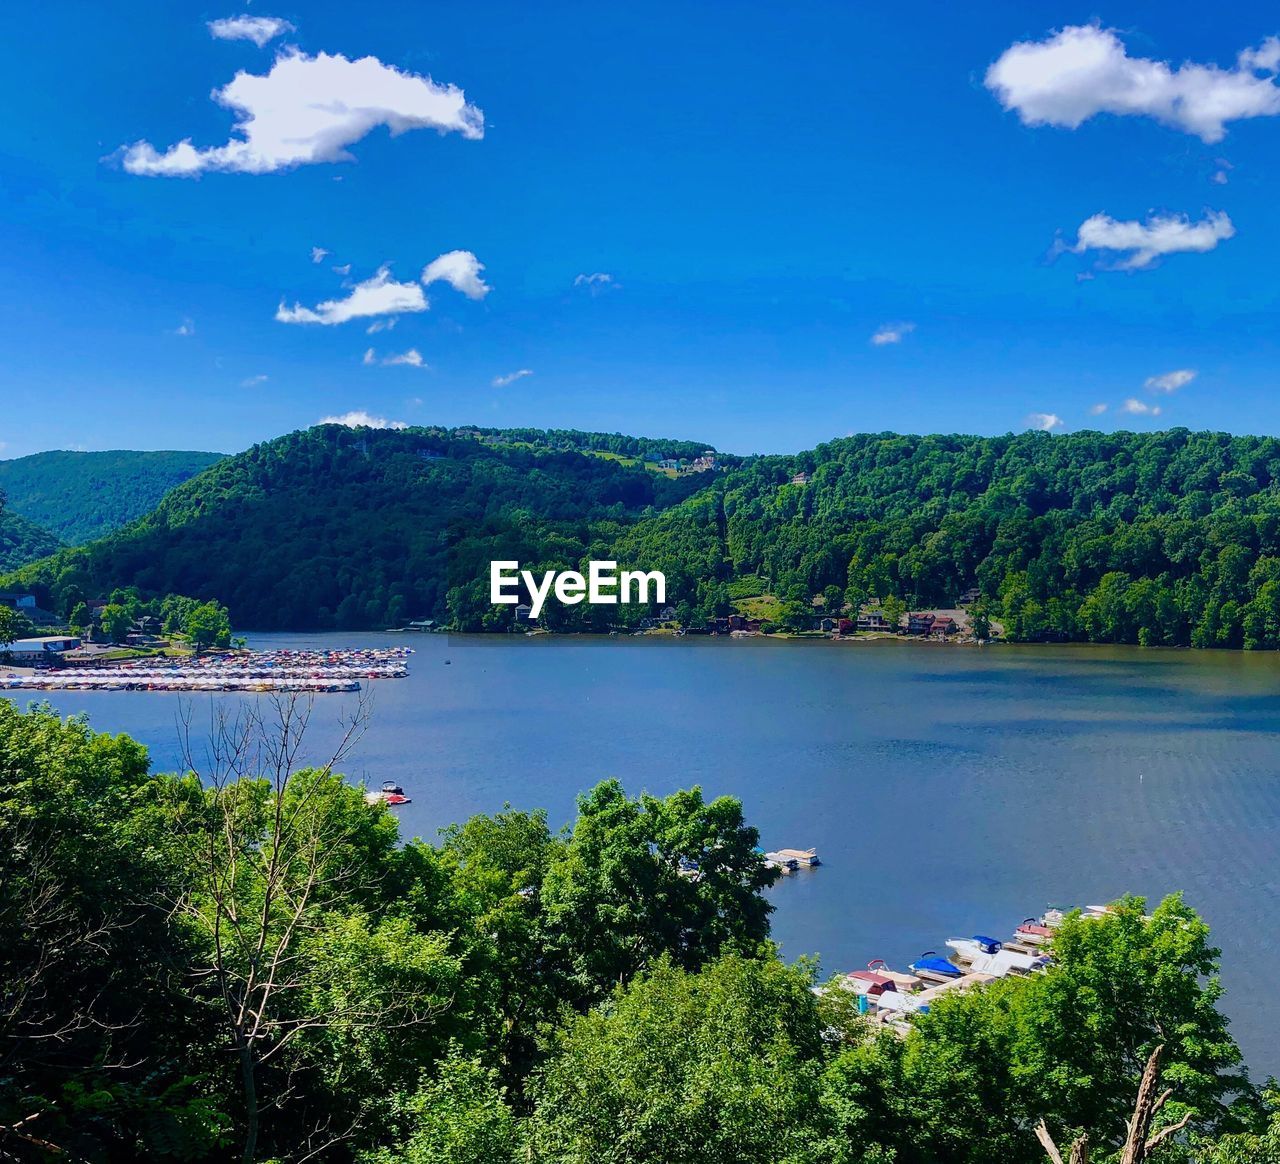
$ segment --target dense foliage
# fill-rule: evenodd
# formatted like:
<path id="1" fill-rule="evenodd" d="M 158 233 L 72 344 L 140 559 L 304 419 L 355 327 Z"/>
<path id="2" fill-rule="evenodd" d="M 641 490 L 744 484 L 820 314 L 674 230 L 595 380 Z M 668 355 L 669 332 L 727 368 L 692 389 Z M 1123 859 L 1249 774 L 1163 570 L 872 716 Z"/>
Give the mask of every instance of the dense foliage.
<path id="1" fill-rule="evenodd" d="M 210 746 L 228 762 L 200 776 L 154 776 L 141 746 L 38 709 L 23 714 L 0 700 L 0 1155 L 13 1160 L 321 1160 L 384 1164 L 756 1164 L 763 1159 L 793 1164 L 1032 1164 L 1044 1158 L 1031 1129 L 1043 1117 L 1061 1141 L 1084 1128 L 1100 1161 L 1119 1144 L 1145 1055 L 1162 1042 L 1171 1097 L 1160 1121 L 1190 1120 L 1157 1159 L 1217 1164 L 1274 1159 L 1280 1126 L 1271 1098 L 1255 1095 L 1238 1073 L 1239 1054 L 1217 1009 L 1216 953 L 1198 916 L 1175 896 L 1145 916 L 1141 900 L 1124 900 L 1106 920 L 1069 919 L 1060 932 L 1050 973 L 939 999 L 905 1037 L 860 1018 L 844 990 L 814 993 L 815 965 L 784 965 L 768 942 L 767 871 L 737 801 L 690 792 L 631 800 L 611 781 L 583 796 L 572 828 L 553 833 L 543 814 L 508 810 L 447 830 L 439 844 L 399 843 L 394 818 L 325 767 L 294 767 L 308 712 L 299 701 L 272 702 L 277 717 L 219 721 Z"/>
<path id="2" fill-rule="evenodd" d="M 9 571 L 54 553 L 63 545 L 56 536 L 6 507 L 4 497 L 0 493 L 0 571 Z"/>
<path id="3" fill-rule="evenodd" d="M 889 610 L 953 606 L 965 590 L 980 588 L 979 620 L 995 618 L 1013 640 L 1057 639 L 1206 647 L 1280 649 L 1280 440 L 1208 432 L 1031 434 L 998 437 L 862 435 L 831 442 L 799 456 L 723 460 L 724 471 L 664 478 L 627 458 L 690 453 L 701 446 L 600 434 L 522 430 L 348 431 L 329 427 L 283 437 L 226 461 L 168 496 L 153 513 L 108 538 L 27 568 L 6 582 L 44 587 L 55 607 L 68 586 L 102 590 L 121 585 L 218 598 L 241 626 L 284 628 L 384 626 L 426 617 L 466 630 L 509 629 L 514 611 L 489 603 L 488 562 L 500 557 L 534 570 L 581 568 L 586 559 L 619 559 L 626 567 L 663 570 L 681 622 L 699 628 L 754 595 L 770 595 L 779 625 L 808 629 L 817 595 L 837 606 L 879 597 Z M 552 629 L 600 630 L 637 623 L 650 609 L 551 604 L 542 623 Z"/>
<path id="4" fill-rule="evenodd" d="M 1175 430 L 1151 434 L 1083 432 L 1059 436 L 1037 433 L 998 437 L 864 435 L 838 440 L 795 458 L 760 458 L 724 476 L 715 488 L 625 534 L 618 556 L 662 568 L 702 615 L 727 606 L 733 579 L 756 575 L 766 590 L 806 609 L 811 596 L 831 591 L 851 602 L 893 596 L 911 607 L 952 606 L 967 588 L 980 586 L 988 612 L 1001 620 L 1011 638 L 1259 648 L 1280 648 L 1280 440 Z M 797 470 L 809 473 L 808 483 L 790 483 Z"/>
<path id="5" fill-rule="evenodd" d="M 594 538 L 608 538 L 648 510 L 673 504 L 698 486 L 695 478 L 672 479 L 616 460 L 560 448 L 536 448 L 523 441 L 492 444 L 443 430 L 374 431 L 330 425 L 279 438 L 221 462 L 171 493 L 148 515 L 108 537 L 27 568 L 7 581 L 35 588 L 53 609 L 62 609 L 69 588 L 92 595 L 130 584 L 152 594 L 178 593 L 216 599 L 230 608 L 234 625 L 249 628 L 353 628 L 398 625 L 414 617 L 457 618 L 488 616 L 488 562 L 495 557 L 511 557 L 526 563 L 580 561 Z M 509 626 L 513 611 L 501 610 Z"/>
<path id="6" fill-rule="evenodd" d="M 222 457 L 216 453 L 160 451 L 154 452 L 122 451 L 91 452 L 53 451 L 0 461 L 0 490 L 8 495 L 10 508 L 67 544 L 79 544 L 105 534 L 149 512 L 170 489 L 193 477 Z"/>

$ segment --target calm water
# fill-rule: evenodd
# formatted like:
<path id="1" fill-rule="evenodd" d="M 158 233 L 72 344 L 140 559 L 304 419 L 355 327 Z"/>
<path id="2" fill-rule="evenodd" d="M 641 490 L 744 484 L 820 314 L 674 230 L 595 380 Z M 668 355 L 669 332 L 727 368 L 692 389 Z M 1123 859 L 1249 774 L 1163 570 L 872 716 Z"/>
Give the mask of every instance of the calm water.
<path id="1" fill-rule="evenodd" d="M 878 956 L 900 966 L 951 935 L 1008 932 L 1019 920 L 1048 906 L 1101 902 L 1131 890 L 1155 898 L 1178 888 L 1208 918 L 1223 953 L 1226 1006 L 1255 1077 L 1280 1071 L 1280 997 L 1271 988 L 1278 942 L 1274 915 L 1280 883 L 1280 657 L 1073 647 L 971 649 L 923 645 L 721 640 L 259 635 L 253 645 L 409 643 L 417 649 L 409 680 L 374 683 L 374 724 L 345 768 L 355 776 L 403 781 L 415 802 L 399 811 L 405 831 L 431 837 L 440 826 L 504 804 L 548 808 L 554 825 L 571 819 L 575 793 L 604 776 L 618 776 L 630 790 L 661 793 L 692 784 L 741 797 L 767 848 L 817 846 L 825 865 L 787 878 L 774 891 L 774 931 L 786 954 L 820 953 L 826 971 L 855 968 Z M 128 732 L 151 746 L 157 767 L 176 767 L 176 694 L 70 693 L 52 698 L 61 712 L 87 711 L 99 730 Z M 316 703 L 316 752 L 348 698 L 328 695 Z"/>

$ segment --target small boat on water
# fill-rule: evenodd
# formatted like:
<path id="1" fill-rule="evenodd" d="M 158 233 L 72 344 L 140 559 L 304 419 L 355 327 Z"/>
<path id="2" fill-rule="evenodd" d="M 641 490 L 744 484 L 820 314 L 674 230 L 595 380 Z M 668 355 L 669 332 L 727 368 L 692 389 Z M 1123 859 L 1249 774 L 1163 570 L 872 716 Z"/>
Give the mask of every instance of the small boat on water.
<path id="1" fill-rule="evenodd" d="M 785 850 L 767 852 L 763 853 L 766 863 L 773 867 L 780 868 L 785 872 L 796 871 L 800 866 L 799 859 L 787 856 Z"/>
<path id="2" fill-rule="evenodd" d="M 393 781 L 385 781 L 378 791 L 365 792 L 365 803 L 372 805 L 382 803 L 392 806 L 397 806 L 411 803 L 411 798 L 406 795 L 402 786 Z"/>
<path id="3" fill-rule="evenodd" d="M 1029 974 L 1046 968 L 1052 960 L 1045 952 L 1031 953 L 1017 951 L 1006 947 L 993 954 L 980 954 L 969 961 L 968 969 L 974 973 L 984 973 L 1001 978 L 1011 975 Z"/>

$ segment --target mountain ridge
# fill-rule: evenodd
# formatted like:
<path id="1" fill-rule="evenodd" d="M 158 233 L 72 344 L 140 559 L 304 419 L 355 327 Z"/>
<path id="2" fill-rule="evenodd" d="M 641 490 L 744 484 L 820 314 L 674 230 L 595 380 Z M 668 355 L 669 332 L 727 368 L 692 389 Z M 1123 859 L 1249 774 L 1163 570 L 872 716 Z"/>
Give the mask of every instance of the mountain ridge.
<path id="1" fill-rule="evenodd" d="M 241 627 L 291 629 L 376 627 L 424 616 L 466 630 L 510 629 L 512 609 L 488 602 L 488 561 L 513 558 L 532 569 L 577 569 L 590 557 L 668 573 L 668 598 L 691 628 L 724 614 L 752 587 L 779 599 L 778 625 L 807 629 L 816 598 L 850 608 L 874 597 L 918 607 L 946 607 L 971 588 L 1013 638 L 1259 648 L 1280 646 L 1280 440 L 1204 432 L 943 435 L 861 434 L 836 439 L 796 455 L 725 456 L 703 444 L 561 430 L 353 429 L 325 426 L 288 434 L 227 459 L 168 495 L 155 510 L 107 538 L 22 569 L 7 582 L 45 587 L 55 605 L 59 588 L 134 585 L 222 600 Z M 553 630 L 598 630 L 634 625 L 648 610 L 551 604 L 545 623 Z M 712 471 L 664 476 L 636 459 L 658 455 L 687 460 L 711 451 Z"/>

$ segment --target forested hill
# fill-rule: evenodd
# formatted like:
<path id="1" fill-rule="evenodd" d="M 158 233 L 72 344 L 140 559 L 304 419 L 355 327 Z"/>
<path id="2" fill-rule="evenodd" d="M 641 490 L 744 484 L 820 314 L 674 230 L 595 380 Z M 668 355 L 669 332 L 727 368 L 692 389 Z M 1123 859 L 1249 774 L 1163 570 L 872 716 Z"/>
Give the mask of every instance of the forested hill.
<path id="1" fill-rule="evenodd" d="M 46 530 L 5 508 L 2 495 L 0 495 L 0 571 L 10 570 L 53 553 L 61 547 L 60 541 Z"/>
<path id="2" fill-rule="evenodd" d="M 79 544 L 103 535 L 149 512 L 170 489 L 191 478 L 221 458 L 221 453 L 162 451 L 116 451 L 94 452 L 50 451 L 0 462 L 0 492 L 6 496 L 9 510 L 49 532 L 56 543 Z"/>
<path id="3" fill-rule="evenodd" d="M 753 577 L 789 609 L 811 614 L 810 597 L 822 593 L 853 603 L 871 596 L 901 598 L 910 606 L 952 606 L 963 590 L 979 585 L 984 602 L 1015 639 L 1053 638 L 1223 647 L 1280 647 L 1280 440 L 1176 430 L 1160 433 L 1030 433 L 1000 437 L 864 435 L 837 440 L 797 457 L 758 459 L 725 476 L 716 489 L 626 533 L 619 556 L 666 569 L 678 592 L 693 596 L 698 608 L 723 607 Z M 810 475 L 807 484 L 790 484 L 796 471 Z"/>
<path id="4" fill-rule="evenodd" d="M 366 627 L 430 616 L 469 630 L 509 626 L 512 608 L 489 606 L 487 568 L 490 558 L 514 558 L 531 568 L 578 566 L 585 558 L 610 558 L 668 573 L 669 597 L 690 626 L 730 611 L 741 595 L 776 595 L 779 625 L 808 626 L 817 594 L 831 604 L 894 597 L 911 606 L 950 606 L 971 586 L 1013 639 L 1052 638 L 1226 647 L 1280 647 L 1280 440 L 1209 432 L 1026 434 L 997 437 L 864 435 L 838 440 L 797 456 L 720 459 L 726 470 L 667 478 L 628 459 L 637 456 L 689 457 L 702 444 L 531 430 L 350 430 L 329 426 L 280 438 L 225 461 L 171 493 L 151 515 L 85 548 L 63 551 L 7 580 L 46 587 L 55 609 L 60 595 L 127 585 L 221 599 L 239 627 Z M 634 608 L 550 605 L 545 622 L 558 629 L 598 629 L 648 613 Z"/>
<path id="5" fill-rule="evenodd" d="M 167 495 L 153 512 L 106 537 L 25 568 L 0 583 L 35 588 L 46 606 L 60 613 L 70 600 L 135 585 L 145 593 L 178 593 L 221 600 L 239 628 L 356 628 L 397 625 L 417 616 L 468 622 L 488 616 L 488 564 L 491 558 L 577 563 L 595 543 L 609 544 L 644 515 L 675 504 L 708 482 L 710 473 L 671 478 L 631 459 L 636 454 L 678 457 L 703 453 L 707 445 L 679 442 L 644 442 L 602 434 L 440 429 L 376 430 L 327 425 L 281 437 L 219 462 Z"/>

